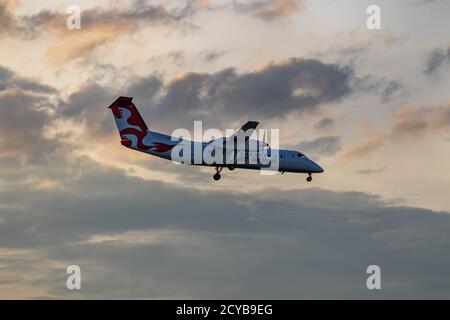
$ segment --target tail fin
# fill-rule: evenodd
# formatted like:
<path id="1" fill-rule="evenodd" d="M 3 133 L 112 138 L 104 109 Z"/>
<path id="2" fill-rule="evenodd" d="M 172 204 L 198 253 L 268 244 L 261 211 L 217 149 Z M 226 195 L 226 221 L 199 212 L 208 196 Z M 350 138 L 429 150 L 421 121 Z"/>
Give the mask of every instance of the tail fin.
<path id="1" fill-rule="evenodd" d="M 150 133 L 147 126 L 138 111 L 136 107 L 132 101 L 133 97 L 125 97 L 121 96 L 108 107 L 112 110 L 121 139 L 121 144 L 134 149 L 147 150 L 151 147 L 146 145 L 144 140 L 148 140 Z"/>

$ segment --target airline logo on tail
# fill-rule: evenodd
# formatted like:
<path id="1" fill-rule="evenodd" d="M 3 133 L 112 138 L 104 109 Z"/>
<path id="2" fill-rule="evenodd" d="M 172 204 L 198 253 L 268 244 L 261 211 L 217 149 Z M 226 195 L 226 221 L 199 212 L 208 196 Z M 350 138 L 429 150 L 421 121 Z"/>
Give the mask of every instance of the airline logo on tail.
<path id="1" fill-rule="evenodd" d="M 121 144 L 127 147 L 132 147 L 133 139 L 137 141 L 136 148 L 144 151 L 167 152 L 173 149 L 176 144 L 167 144 L 160 142 L 155 142 L 150 145 L 146 145 L 143 141 L 145 137 L 150 134 L 148 128 L 130 97 L 120 97 L 109 107 L 112 111 L 121 137 Z M 135 136 L 135 139 L 131 138 Z"/>
<path id="2" fill-rule="evenodd" d="M 137 137 L 137 147 L 142 150 L 148 150 L 153 146 L 149 146 L 143 143 L 143 139 L 147 136 L 148 132 L 148 128 L 138 112 L 136 106 L 132 102 L 132 98 L 128 97 L 119 97 L 109 108 L 111 109 L 114 115 L 119 131 L 122 140 L 121 144 L 127 147 L 132 147 L 132 140 L 127 136 L 130 135 Z"/>

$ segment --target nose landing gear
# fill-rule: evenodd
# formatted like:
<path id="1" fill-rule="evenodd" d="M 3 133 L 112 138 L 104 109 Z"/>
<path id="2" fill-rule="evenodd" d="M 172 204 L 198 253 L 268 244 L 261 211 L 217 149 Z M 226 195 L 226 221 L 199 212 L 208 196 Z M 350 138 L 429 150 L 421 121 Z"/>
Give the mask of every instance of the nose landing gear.
<path id="1" fill-rule="evenodd" d="M 220 180 L 221 178 L 220 172 L 223 170 L 223 167 L 217 167 L 215 168 L 216 172 L 213 176 L 213 179 L 216 181 Z"/>
<path id="2" fill-rule="evenodd" d="M 307 182 L 311 182 L 312 180 L 312 178 L 311 173 L 308 173 L 308 177 L 306 178 Z"/>

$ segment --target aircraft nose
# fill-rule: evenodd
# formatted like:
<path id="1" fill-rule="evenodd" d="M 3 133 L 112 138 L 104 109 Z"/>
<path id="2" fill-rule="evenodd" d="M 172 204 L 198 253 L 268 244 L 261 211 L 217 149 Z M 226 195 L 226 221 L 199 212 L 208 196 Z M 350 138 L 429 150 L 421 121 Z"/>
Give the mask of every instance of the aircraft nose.
<path id="1" fill-rule="evenodd" d="M 316 163 L 314 161 L 310 160 L 311 173 L 323 173 L 324 171 L 324 169 Z"/>

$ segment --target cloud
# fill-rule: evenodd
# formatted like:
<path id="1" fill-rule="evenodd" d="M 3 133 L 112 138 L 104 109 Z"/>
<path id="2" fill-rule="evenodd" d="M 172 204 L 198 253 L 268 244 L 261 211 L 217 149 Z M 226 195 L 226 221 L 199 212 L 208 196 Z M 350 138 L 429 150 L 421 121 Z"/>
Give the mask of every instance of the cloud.
<path id="1" fill-rule="evenodd" d="M 0 35 L 3 33 L 12 34 L 16 33 L 18 29 L 17 21 L 16 20 L 12 12 L 12 9 L 16 6 L 17 2 L 16 0 L 0 0 Z"/>
<path id="2" fill-rule="evenodd" d="M 132 96 L 138 96 L 146 101 L 151 101 L 157 97 L 161 90 L 165 90 L 162 78 L 156 75 L 151 75 L 146 77 L 138 79 L 137 81 L 131 83 L 127 89 L 127 92 Z"/>
<path id="3" fill-rule="evenodd" d="M 346 149 L 342 150 L 342 155 L 345 157 L 362 157 L 366 156 L 370 154 L 381 146 L 383 142 L 383 138 L 381 134 L 371 134 L 367 139 L 367 140 L 357 144 L 348 146 Z"/>
<path id="4" fill-rule="evenodd" d="M 214 11 L 228 9 L 230 8 L 238 13 L 243 14 L 269 22 L 276 20 L 283 19 L 285 20 L 301 12 L 305 9 L 304 0 L 249 0 L 251 1 L 233 0 L 218 1 L 212 0 L 191 0 L 187 7 L 192 13 L 203 11 Z"/>
<path id="5" fill-rule="evenodd" d="M 448 4 L 448 0 L 419 0 L 421 1 L 417 1 L 419 2 L 412 4 L 415 5 L 432 4 L 438 3 L 436 4 L 443 3 Z"/>
<path id="6" fill-rule="evenodd" d="M 15 155 L 20 161 L 34 161 L 41 160 L 54 150 L 58 145 L 57 141 L 46 136 L 46 131 L 51 124 L 53 119 L 51 114 L 53 110 L 50 98 L 57 91 L 53 88 L 33 80 L 20 77 L 10 70 L 0 66 L 0 107 L 3 116 L 0 119 L 0 156 L 11 155 Z"/>
<path id="7" fill-rule="evenodd" d="M 387 102 L 391 100 L 398 92 L 401 88 L 402 90 L 402 86 L 400 82 L 395 80 L 387 83 L 385 87 L 383 88 L 381 92 L 382 100 L 383 102 Z"/>
<path id="8" fill-rule="evenodd" d="M 378 78 L 372 75 L 365 75 L 364 77 L 355 79 L 356 82 L 353 87 L 355 91 L 365 92 L 364 91 L 376 94 L 376 95 L 380 96 L 382 102 L 386 103 L 397 97 L 405 95 L 407 92 L 401 82 L 397 80 L 389 80 L 385 78 Z"/>
<path id="9" fill-rule="evenodd" d="M 98 138 L 106 134 L 111 132 L 114 128 L 113 120 L 109 111 L 107 108 L 115 99 L 118 94 L 113 91 L 94 83 L 82 87 L 77 91 L 71 94 L 67 100 L 61 100 L 58 105 L 57 112 L 58 117 L 75 121 L 80 126 L 84 128 L 87 136 L 93 139 Z"/>
<path id="10" fill-rule="evenodd" d="M 91 123 L 88 128 L 113 128 L 107 123 L 112 123 L 110 114 L 104 109 L 119 95 L 133 96 L 143 116 L 151 128 L 170 132 L 174 128 L 192 126 L 194 120 L 203 120 L 206 126 L 224 128 L 232 125 L 236 122 L 274 118 L 282 118 L 293 112 L 315 112 L 322 104 L 336 102 L 351 94 L 350 82 L 353 70 L 336 64 L 326 64 L 316 60 L 294 58 L 277 62 L 271 62 L 254 72 L 240 73 L 230 67 L 214 73 L 197 73 L 193 72 L 181 74 L 166 82 L 160 75 L 154 74 L 144 77 L 131 79 L 122 90 L 101 86 L 96 83 L 88 83 L 60 104 L 61 117 L 82 120 L 82 122 Z"/>
<path id="11" fill-rule="evenodd" d="M 110 110 L 105 108 L 119 95 L 132 95 L 150 127 L 168 132 L 173 128 L 190 125 L 189 121 L 202 119 L 222 128 L 251 119 L 283 120 L 304 112 L 320 116 L 331 114 L 322 109 L 341 105 L 355 90 L 353 68 L 323 60 L 294 58 L 269 63 L 256 70 L 221 69 L 203 73 L 196 70 L 170 78 L 155 73 L 140 77 L 130 73 L 124 77 L 106 59 L 95 71 L 105 72 L 105 76 L 82 68 L 80 76 L 91 73 L 92 77 L 67 96 L 61 96 L 54 88 L 4 68 L 0 68 L 0 184 L 0 294 L 2 298 L 274 298 L 278 299 L 315 298 L 448 298 L 450 290 L 448 274 L 450 263 L 450 217 L 448 213 L 409 207 L 362 192 L 337 192 L 303 186 L 290 191 L 267 187 L 277 183 L 273 178 L 255 176 L 253 182 L 265 186 L 263 192 L 242 192 L 242 172 L 220 185 L 213 185 L 209 174 L 193 178 L 191 167 L 176 167 L 177 185 L 164 182 L 171 164 L 156 158 L 141 160 L 164 176 L 161 181 L 140 179 L 140 172 L 122 171 L 78 155 L 92 151 L 112 160 L 115 149 L 102 149 L 107 136 L 121 149 Z M 52 12 L 22 17 L 12 15 L 12 1 L 0 1 L 9 8 L 0 12 L 2 36 L 10 35 L 32 38 L 56 37 L 55 46 L 49 50 L 67 60 L 91 54 L 99 46 L 119 40 L 115 34 L 126 35 L 153 23 L 171 26 L 179 21 L 138 17 L 138 11 L 126 6 L 131 21 L 123 21 L 120 9 L 91 9 L 99 16 L 108 11 L 97 27 L 88 14 L 82 38 L 62 40 L 66 19 L 59 20 Z M 447 133 L 448 105 L 396 113 L 395 131 L 414 135 Z M 355 157 L 369 155 L 392 136 L 373 135 L 341 150 L 341 136 L 318 130 L 322 137 L 302 142 L 305 147 L 320 154 L 347 152 Z M 65 290 L 66 268 L 69 264 L 81 265 L 83 289 L 79 294 Z M 382 267 L 382 291 L 375 293 L 365 288 L 366 269 L 371 263 Z M 399 83 L 394 81 L 373 91 L 388 99 L 396 98 Z M 247 13 L 268 21 L 290 17 L 292 13 L 276 13 L 266 10 L 266 14 Z M 333 119 L 325 118 L 315 125 L 320 130 L 339 129 Z M 24 21 L 33 16 L 46 33 L 33 32 Z M 182 51 L 172 51 L 171 63 L 183 62 Z M 356 112 L 345 123 L 345 132 L 351 135 L 353 117 L 360 118 Z M 373 173 L 382 167 L 373 162 L 362 174 Z M 67 69 L 66 80 L 78 79 Z M 355 175 L 355 185 L 368 177 Z M 110 19 L 123 26 L 123 30 L 115 29 Z M 283 179 L 283 187 L 292 187 L 289 181 Z M 419 202 L 424 204 L 425 185 Z M 353 167 L 346 172 L 354 173 L 359 169 Z M 304 180 L 300 174 L 291 178 Z M 119 163 L 128 169 L 126 160 Z"/>
<path id="12" fill-rule="evenodd" d="M 23 91 L 27 91 L 31 93 L 44 94 L 52 94 L 57 92 L 57 90 L 50 86 L 42 84 L 36 80 L 24 78 L 17 76 L 14 72 L 7 68 L 0 66 L 0 92 L 5 90 L 10 89 L 16 88 Z"/>
<path id="13" fill-rule="evenodd" d="M 50 146 L 51 141 L 45 139 L 44 134 L 45 126 L 49 124 L 50 118 L 47 112 L 38 109 L 39 105 L 46 101 L 41 98 L 34 97 L 27 94 L 11 90 L 11 91 L 0 93 L 0 103 L 3 115 L 0 119 L 0 154 L 7 154 L 14 153 L 22 156 L 37 153 L 41 154 L 47 150 Z"/>
<path id="14" fill-rule="evenodd" d="M 383 172 L 386 168 L 384 167 L 380 167 L 382 168 L 370 169 L 365 169 L 357 171 L 357 173 L 365 175 L 369 175 L 378 173 Z"/>
<path id="15" fill-rule="evenodd" d="M 167 115 L 174 113 L 185 113 L 193 118 L 201 119 L 205 115 L 216 117 L 221 114 L 227 117 L 255 117 L 259 118 L 282 117 L 292 111 L 314 111 L 320 104 L 335 102 L 352 93 L 349 84 L 352 74 L 352 70 L 338 65 L 323 63 L 317 60 L 292 58 L 284 61 L 269 63 L 257 71 L 246 73 L 238 73 L 235 69 L 229 68 L 211 74 L 205 73 L 188 73 L 178 76 L 166 85 L 165 92 L 160 98 L 158 108 Z"/>
<path id="16" fill-rule="evenodd" d="M 55 36 L 55 40 L 49 47 L 46 54 L 47 61 L 55 64 L 59 64 L 82 57 L 86 58 L 98 47 L 114 40 L 124 34 L 133 33 L 145 26 L 188 26 L 187 18 L 192 14 L 187 10 L 176 8 L 170 10 L 161 5 L 150 5 L 142 1 L 134 1 L 130 6 L 97 7 L 81 10 L 81 30 L 69 30 L 66 26 L 66 21 L 69 15 L 63 12 L 43 10 L 35 14 L 15 17 L 11 9 L 10 1 L 6 1 L 6 5 L 0 3 L 0 13 L 7 32 L 16 34 L 25 39 L 32 39 L 51 34 Z"/>
<path id="17" fill-rule="evenodd" d="M 270 21 L 279 18 L 287 18 L 298 13 L 299 12 L 304 9 L 303 1 L 297 0 L 255 0 L 257 1 L 241 2 L 235 2 L 234 6 L 236 10 L 253 16 L 261 19 Z"/>
<path id="18" fill-rule="evenodd" d="M 439 71 L 438 70 L 442 68 L 445 62 L 450 62 L 450 48 L 446 49 L 439 48 L 435 48 L 428 55 L 425 68 L 423 71 L 424 74 L 429 75 L 435 74 Z"/>
<path id="19" fill-rule="evenodd" d="M 228 50 L 202 50 L 197 56 L 197 57 L 206 62 L 211 62 L 215 61 L 223 56 L 227 53 L 228 53 Z"/>
<path id="20" fill-rule="evenodd" d="M 322 130 L 329 129 L 335 126 L 335 122 L 333 119 L 329 118 L 323 118 L 323 119 L 319 121 L 319 122 L 315 124 L 314 128 L 318 130 Z"/>
<path id="21" fill-rule="evenodd" d="M 284 191 L 273 189 L 262 194 L 253 193 L 243 194 L 220 191 L 198 191 L 192 185 L 188 188 L 126 176 L 122 171 L 101 165 L 86 158 L 75 158 L 71 156 L 64 161 L 40 169 L 60 171 L 58 187 L 41 190 L 23 186 L 19 194 L 13 185 L 0 188 L 1 215 L 2 219 L 0 238 L 1 248 L 2 278 L 9 282 L 0 284 L 2 296 L 66 298 L 71 292 L 64 289 L 66 265 L 77 264 L 82 268 L 83 290 L 77 294 L 84 298 L 287 298 L 372 298 L 374 294 L 365 288 L 365 269 L 374 263 L 382 267 L 384 289 L 376 295 L 386 298 L 423 297 L 445 297 L 450 287 L 445 273 L 450 262 L 447 253 L 450 247 L 450 216 L 422 209 L 396 206 L 382 201 L 378 197 L 358 192 L 337 192 L 315 189 Z M 17 179 L 26 180 L 28 173 L 17 168 Z M 15 293 L 3 290 L 7 285 L 16 288 Z M 323 286 L 323 279 L 327 279 L 328 286 Z M 20 258 L 24 253 L 27 259 Z"/>
<path id="22" fill-rule="evenodd" d="M 106 85 L 99 85 L 100 79 L 95 79 L 80 87 L 66 98 L 58 100 L 56 108 L 56 117 L 64 121 L 69 120 L 73 126 L 79 129 L 78 133 L 81 139 L 78 143 L 78 147 L 85 146 L 92 147 L 91 143 L 96 144 L 101 143 L 116 137 L 117 131 L 111 112 L 107 108 L 119 95 L 128 95 L 133 96 L 138 95 L 144 101 L 150 104 L 155 95 L 162 89 L 163 84 L 161 79 L 155 75 L 151 75 L 134 82 L 130 82 L 127 88 L 122 91 L 116 88 L 112 88 Z M 118 73 L 113 68 L 112 73 L 112 79 L 115 80 Z M 154 124 L 153 120 L 144 117 L 149 124 Z M 140 111 L 145 111 L 145 108 L 138 104 Z"/>
<path id="23" fill-rule="evenodd" d="M 450 282 L 437 282 L 446 272 L 429 272 L 439 266 L 442 271 L 450 262 L 448 258 L 450 220 L 448 215 L 420 209 L 396 206 L 371 195 L 355 192 L 342 193 L 316 189 L 285 191 L 274 189 L 261 193 L 237 193 L 197 189 L 199 181 L 181 173 L 189 168 L 180 168 L 179 179 L 189 181 L 188 187 L 127 176 L 125 172 L 77 155 L 77 144 L 69 144 L 60 152 L 60 140 L 48 139 L 44 133 L 55 121 L 70 120 L 85 127 L 89 134 L 81 144 L 107 136 L 115 129 L 110 113 L 106 108 L 119 93 L 114 89 L 90 82 L 55 105 L 49 100 L 49 94 L 18 87 L 10 88 L 9 81 L 20 78 L 8 69 L 0 69 L 0 77 L 6 84 L 0 95 L 0 105 L 5 107 L 1 135 L 1 148 L 9 150 L 0 154 L 0 249 L 1 277 L 8 281 L 0 283 L 1 297 L 67 298 L 69 293 L 64 287 L 67 264 L 78 264 L 82 268 L 83 290 L 77 296 L 81 298 L 231 298 L 239 291 L 239 298 L 371 298 L 370 292 L 364 288 L 366 267 L 374 262 L 390 271 L 383 279 L 383 297 L 423 297 L 424 288 L 434 288 L 428 291 L 429 297 L 443 297 L 448 291 Z M 335 87 L 325 91 L 332 84 L 317 83 L 315 78 L 324 73 L 315 71 L 342 72 L 339 67 L 315 61 L 294 59 L 280 63 L 272 63 L 254 72 L 240 73 L 226 69 L 213 74 L 191 73 L 166 82 L 159 76 L 153 75 L 132 81 L 125 91 L 146 101 L 146 112 L 168 112 L 167 107 L 180 105 L 180 116 L 200 110 L 197 105 L 221 109 L 214 103 L 206 104 L 212 96 L 220 101 L 251 80 L 264 89 L 271 85 L 281 85 L 308 89 L 293 95 L 290 99 L 316 91 L 324 93 L 316 101 L 338 100 L 342 93 Z M 328 154 L 340 148 L 340 137 L 330 136 L 304 142 L 305 146 L 321 154 Z M 42 160 L 25 164 L 17 161 L 17 154 L 38 154 Z M 279 105 L 276 116 L 297 110 L 288 103 Z M 257 111 L 259 98 L 248 96 L 245 101 L 257 101 L 249 106 Z M 231 119 L 237 119 L 250 110 L 241 110 Z M 183 109 L 183 99 L 191 93 L 193 98 L 185 100 L 188 109 Z M 370 152 L 359 146 L 354 153 Z M 324 277 L 331 287 L 322 287 Z M 318 104 L 304 110 L 314 110 Z"/>
<path id="24" fill-rule="evenodd" d="M 295 149 L 300 150 L 313 158 L 319 158 L 325 156 L 331 156 L 341 149 L 342 145 L 341 144 L 341 137 L 337 136 L 327 136 L 325 137 L 320 137 L 312 140 L 306 141 L 301 142 L 295 146 Z"/>
<path id="25" fill-rule="evenodd" d="M 435 132 L 444 132 L 450 128 L 450 105 L 443 105 L 439 106 L 415 108 L 409 107 L 403 107 L 397 110 L 394 115 L 395 127 L 394 125 L 393 134 L 399 137 L 414 137 L 421 136 Z"/>
<path id="26" fill-rule="evenodd" d="M 99 25 L 87 30 L 80 31 L 80 34 L 72 34 L 66 37 L 59 38 L 57 42 L 49 47 L 46 53 L 46 61 L 50 63 L 59 65 L 65 62 L 80 58 L 85 58 L 90 54 L 98 47 L 110 41 L 124 33 L 133 31 L 132 30 L 131 26 L 127 25 L 120 26 L 116 25 Z"/>

